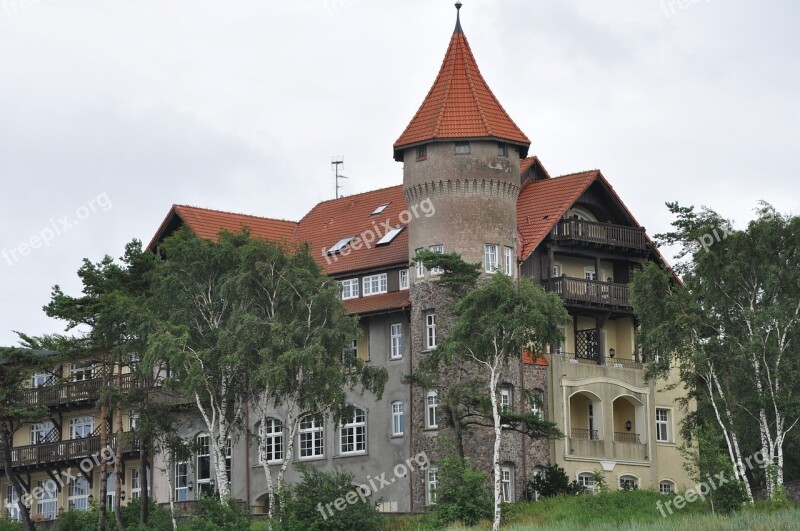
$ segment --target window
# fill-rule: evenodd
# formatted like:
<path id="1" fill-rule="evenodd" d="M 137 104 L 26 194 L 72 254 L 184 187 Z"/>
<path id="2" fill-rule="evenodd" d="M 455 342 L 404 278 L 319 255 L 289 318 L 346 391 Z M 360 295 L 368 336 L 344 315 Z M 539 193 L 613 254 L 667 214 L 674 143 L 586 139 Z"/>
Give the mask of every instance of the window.
<path id="1" fill-rule="evenodd" d="M 403 327 L 402 323 L 395 323 L 390 325 L 390 359 L 402 359 L 404 352 L 404 346 Z"/>
<path id="2" fill-rule="evenodd" d="M 353 420 L 343 425 L 340 430 L 340 449 L 342 455 L 361 453 L 366 452 L 366 415 L 364 410 L 357 408 L 356 407 Z"/>
<path id="3" fill-rule="evenodd" d="M 91 417 L 78 417 L 70 420 L 70 439 L 78 439 L 92 436 L 94 429 L 94 419 Z"/>
<path id="4" fill-rule="evenodd" d="M 106 495 L 106 506 L 110 508 L 114 507 L 116 492 L 116 477 L 113 472 L 109 472 L 107 476 Z"/>
<path id="5" fill-rule="evenodd" d="M 405 290 L 409 289 L 409 269 L 403 269 L 399 271 L 399 290 Z"/>
<path id="6" fill-rule="evenodd" d="M 94 375 L 94 371 L 93 367 L 89 366 L 82 366 L 72 365 L 70 373 L 71 375 L 72 381 L 84 381 L 93 379 Z"/>
<path id="7" fill-rule="evenodd" d="M 265 422 L 262 437 L 265 437 L 266 457 L 267 463 L 271 463 L 282 462 L 284 457 L 283 453 L 284 451 L 283 427 L 282 423 L 279 419 L 271 418 Z M 263 457 L 259 455 L 259 461 L 263 463 Z"/>
<path id="8" fill-rule="evenodd" d="M 656 409 L 656 434 L 657 442 L 669 442 L 669 410 L 665 409 Z"/>
<path id="9" fill-rule="evenodd" d="M 543 477 L 544 475 L 545 470 L 543 466 L 539 465 L 538 465 L 534 468 L 533 472 L 533 476 L 536 477 Z M 538 501 L 540 497 L 540 492 L 538 491 L 534 491 L 533 494 L 533 499 L 534 501 Z"/>
<path id="10" fill-rule="evenodd" d="M 384 203 L 386 204 L 382 204 L 375 209 L 371 214 L 372 216 L 380 214 L 388 207 L 390 203 Z"/>
<path id="11" fill-rule="evenodd" d="M 596 439 L 595 435 L 594 424 L 594 416 L 593 403 L 588 403 L 587 406 L 587 422 L 588 420 L 587 426 L 589 433 L 589 439 Z"/>
<path id="12" fill-rule="evenodd" d="M 503 266 L 504 274 L 508 276 L 513 276 L 514 269 L 513 268 L 513 249 L 510 247 L 504 247 L 504 261 Z"/>
<path id="13" fill-rule="evenodd" d="M 32 376 L 31 387 L 34 388 L 46 387 L 51 383 L 53 379 L 52 375 L 45 373 L 37 373 Z"/>
<path id="14" fill-rule="evenodd" d="M 436 348 L 436 313 L 428 313 L 425 318 L 426 318 L 426 350 L 431 350 Z"/>
<path id="15" fill-rule="evenodd" d="M 666 495 L 674 492 L 675 490 L 673 482 L 668 480 L 662 480 L 659 484 L 659 492 Z"/>
<path id="16" fill-rule="evenodd" d="M 175 501 L 187 501 L 189 498 L 188 462 L 179 462 L 175 464 Z"/>
<path id="17" fill-rule="evenodd" d="M 134 500 L 141 498 L 141 468 L 130 468 L 131 486 L 131 498 Z"/>
<path id="18" fill-rule="evenodd" d="M 54 428 L 53 422 L 47 421 L 45 422 L 31 424 L 30 429 L 30 445 L 38 444 L 48 442 L 48 436 Z"/>
<path id="19" fill-rule="evenodd" d="M 423 262 L 420 260 L 416 260 L 416 276 L 418 279 L 424 277 L 425 269 Z M 420 248 L 415 250 L 417 255 L 422 251 L 425 249 Z"/>
<path id="20" fill-rule="evenodd" d="M 636 490 L 638 487 L 638 480 L 635 476 L 629 475 L 624 475 L 619 477 L 619 486 L 620 490 Z"/>
<path id="21" fill-rule="evenodd" d="M 500 390 L 500 412 L 509 412 L 512 408 L 512 402 L 511 389 L 508 387 L 501 387 Z"/>
<path id="22" fill-rule="evenodd" d="M 416 150 L 417 160 L 421 160 L 426 158 L 427 156 L 427 145 L 419 145 L 421 146 L 417 146 Z"/>
<path id="23" fill-rule="evenodd" d="M 41 481 L 40 479 L 37 483 L 41 493 L 37 499 L 37 513 L 42 517 L 48 520 L 54 520 L 57 515 L 57 484 L 53 480 Z"/>
<path id="24" fill-rule="evenodd" d="M 469 154 L 470 152 L 470 146 L 469 142 L 456 142 L 455 145 L 454 150 L 456 154 Z"/>
<path id="25" fill-rule="evenodd" d="M 590 267 L 585 267 L 584 270 L 584 278 L 587 280 L 597 280 L 597 276 L 594 265 Z"/>
<path id="26" fill-rule="evenodd" d="M 356 279 L 348 279 L 339 281 L 342 291 L 342 299 L 344 300 L 356 298 L 359 296 L 359 281 L 356 277 Z"/>
<path id="27" fill-rule="evenodd" d="M 226 475 L 229 482 L 231 480 L 232 464 L 232 439 L 229 435 L 226 442 L 226 452 L 225 457 Z"/>
<path id="28" fill-rule="evenodd" d="M 595 483 L 593 473 L 585 473 L 578 474 L 578 482 L 585 492 L 594 493 L 595 491 Z"/>
<path id="29" fill-rule="evenodd" d="M 381 274 L 373 275 L 364 277 L 363 282 L 363 294 L 366 296 L 383 293 L 387 293 L 387 273 L 383 273 Z"/>
<path id="30" fill-rule="evenodd" d="M 438 428 L 437 412 L 438 400 L 438 395 L 436 390 L 430 390 L 426 396 L 426 428 Z"/>
<path id="31" fill-rule="evenodd" d="M 396 237 L 398 235 L 403 231 L 404 227 L 400 226 L 400 227 L 393 228 L 386 232 L 378 241 L 376 245 L 377 246 L 387 245 L 393 241 Z"/>
<path id="32" fill-rule="evenodd" d="M 498 264 L 498 246 L 494 244 L 485 244 L 484 249 L 484 260 L 485 272 L 489 273 L 493 273 L 497 270 Z"/>
<path id="33" fill-rule="evenodd" d="M 354 339 L 349 343 L 347 344 L 343 350 L 342 359 L 342 363 L 346 366 L 350 366 L 354 363 L 357 358 L 358 354 L 358 339 Z"/>
<path id="34" fill-rule="evenodd" d="M 129 427 L 130 431 L 133 431 L 137 429 L 139 418 L 140 416 L 138 412 L 131 411 L 129 414 Z"/>
<path id="35" fill-rule="evenodd" d="M 19 495 L 13 487 L 12 485 L 7 485 L 7 493 L 6 500 L 9 504 L 5 506 L 8 510 L 9 518 L 15 521 L 21 521 L 22 517 L 19 506 Z"/>
<path id="36" fill-rule="evenodd" d="M 507 144 L 503 143 L 498 143 L 497 146 L 497 152 L 498 156 L 503 157 L 507 157 L 508 155 L 508 148 Z"/>
<path id="37" fill-rule="evenodd" d="M 214 492 L 210 485 L 211 479 L 211 466 L 210 443 L 210 437 L 207 435 L 201 435 L 197 437 L 197 460 L 195 472 L 198 492 L 200 494 L 206 493 L 210 495 Z"/>
<path id="38" fill-rule="evenodd" d="M 503 502 L 510 503 L 514 501 L 514 471 L 513 466 L 509 465 L 501 466 L 501 490 Z"/>
<path id="39" fill-rule="evenodd" d="M 435 468 L 429 467 L 426 472 L 426 501 L 428 505 L 432 505 L 436 503 L 437 496 L 438 482 L 438 470 Z"/>
<path id="40" fill-rule="evenodd" d="M 531 412 L 537 417 L 543 419 L 544 417 L 543 404 L 544 406 L 544 392 L 540 389 L 534 389 L 531 395 L 531 399 L 532 403 Z"/>
<path id="41" fill-rule="evenodd" d="M 88 507 L 89 485 L 87 481 L 84 477 L 77 477 L 70 480 L 68 487 L 68 505 L 71 510 L 86 511 Z"/>
<path id="42" fill-rule="evenodd" d="M 554 263 L 553 268 L 552 274 L 553 278 L 558 278 L 562 276 L 562 265 L 559 263 Z"/>
<path id="43" fill-rule="evenodd" d="M 429 248 L 430 252 L 434 253 L 438 253 L 440 254 L 444 253 L 444 246 L 440 244 L 438 245 L 434 245 Z M 431 269 L 431 275 L 440 275 L 444 273 L 444 269 L 440 267 L 435 267 Z"/>
<path id="44" fill-rule="evenodd" d="M 308 415 L 301 420 L 299 430 L 299 451 L 301 459 L 307 459 L 324 456 L 324 429 L 322 416 L 316 415 Z"/>
<path id="45" fill-rule="evenodd" d="M 346 237 L 341 239 L 337 242 L 330 248 L 328 249 L 327 254 L 330 255 L 336 254 L 340 252 L 349 244 L 356 238 L 352 236 L 350 237 Z"/>
<path id="46" fill-rule="evenodd" d="M 404 405 L 402 401 L 397 401 L 392 403 L 392 436 L 400 436 L 404 435 L 404 427 L 405 423 L 404 414 Z"/>

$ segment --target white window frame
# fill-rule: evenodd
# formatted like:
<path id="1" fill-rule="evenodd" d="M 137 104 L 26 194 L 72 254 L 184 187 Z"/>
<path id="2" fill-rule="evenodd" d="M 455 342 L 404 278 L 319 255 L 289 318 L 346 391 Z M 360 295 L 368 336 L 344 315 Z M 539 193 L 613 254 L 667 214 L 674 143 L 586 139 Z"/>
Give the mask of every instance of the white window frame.
<path id="1" fill-rule="evenodd" d="M 510 387 L 506 386 L 502 386 L 500 389 L 500 412 L 511 412 L 513 407 L 512 396 L 512 391 Z"/>
<path id="2" fill-rule="evenodd" d="M 298 431 L 298 444 L 299 460 L 306 460 L 317 459 L 324 457 L 324 450 L 325 446 L 324 435 L 324 418 L 318 415 L 306 415 L 301 419 Z"/>
<path id="3" fill-rule="evenodd" d="M 513 503 L 515 498 L 514 487 L 514 467 L 507 465 L 501 466 L 501 489 L 502 501 L 506 503 Z"/>
<path id="4" fill-rule="evenodd" d="M 359 287 L 360 283 L 358 278 L 352 278 L 339 281 L 341 292 L 342 300 L 347 300 L 354 299 L 359 297 Z"/>
<path id="5" fill-rule="evenodd" d="M 284 426 L 281 420 L 273 417 L 269 417 L 265 426 L 263 427 L 266 440 L 267 464 L 277 464 L 284 462 Z M 263 463 L 260 451 L 259 453 L 259 463 Z"/>
<path id="6" fill-rule="evenodd" d="M 660 443 L 669 443 L 671 431 L 670 428 L 670 421 L 671 413 L 670 409 L 657 407 L 656 410 L 656 440 Z M 660 413 L 664 413 L 664 419 L 659 418 Z M 663 438 L 662 435 L 662 429 L 663 431 Z"/>
<path id="7" fill-rule="evenodd" d="M 581 472 L 577 474 L 577 481 L 580 486 L 587 492 L 595 493 L 596 489 L 593 473 L 587 472 Z"/>
<path id="8" fill-rule="evenodd" d="M 89 509 L 88 497 L 90 493 L 90 489 L 88 481 L 84 477 L 80 476 L 71 479 L 68 484 L 68 506 L 71 510 L 86 511 Z"/>
<path id="9" fill-rule="evenodd" d="M 404 435 L 405 423 L 404 403 L 401 401 L 396 401 L 391 403 L 392 419 L 392 436 L 397 437 Z"/>
<path id="10" fill-rule="evenodd" d="M 130 469 L 131 485 L 130 484 L 131 494 L 131 499 L 134 500 L 139 499 L 141 496 L 142 488 L 141 475 L 141 467 L 135 467 Z"/>
<path id="11" fill-rule="evenodd" d="M 467 141 L 457 141 L 454 145 L 454 154 L 470 154 L 471 150 L 470 143 Z"/>
<path id="12" fill-rule="evenodd" d="M 54 424 L 50 420 L 42 422 L 30 424 L 30 445 L 40 444 L 44 442 L 44 437 L 51 432 L 54 428 Z"/>
<path id="13" fill-rule="evenodd" d="M 595 266 L 588 266 L 584 267 L 584 279 L 587 280 L 592 280 L 596 281 L 598 278 L 597 272 L 596 271 Z"/>
<path id="14" fill-rule="evenodd" d="M 389 244 L 404 230 L 405 226 L 400 226 L 391 229 L 384 234 L 378 241 L 375 246 L 384 246 Z"/>
<path id="15" fill-rule="evenodd" d="M 537 388 L 532 391 L 532 398 L 533 402 L 531 407 L 531 411 L 536 417 L 540 419 L 544 419 L 544 392 L 540 389 Z"/>
<path id="16" fill-rule="evenodd" d="M 36 498 L 37 504 L 37 514 L 48 520 L 55 520 L 57 517 L 57 484 L 52 480 L 38 480 L 37 485 L 42 494 Z"/>
<path id="17" fill-rule="evenodd" d="M 399 272 L 399 290 L 409 290 L 409 269 L 401 269 Z"/>
<path id="18" fill-rule="evenodd" d="M 388 289 L 388 280 L 387 273 L 382 273 L 378 274 L 363 277 L 363 293 L 364 297 L 373 295 L 387 293 Z"/>
<path id="19" fill-rule="evenodd" d="M 352 339 L 350 343 L 343 348 L 342 359 L 342 363 L 346 366 L 348 366 L 358 358 L 358 339 Z"/>
<path id="20" fill-rule="evenodd" d="M 659 492 L 662 494 L 667 495 L 671 494 L 675 492 L 675 484 L 672 480 L 666 479 L 662 479 L 659 483 Z"/>
<path id="21" fill-rule="evenodd" d="M 205 491 L 209 494 L 213 494 L 213 490 L 211 487 L 211 480 L 214 474 L 211 456 L 212 449 L 210 436 L 206 434 L 199 434 L 196 439 L 197 449 L 195 467 L 195 477 L 196 487 L 198 495 Z M 208 477 L 201 476 L 201 459 L 208 460 L 207 468 L 208 472 Z"/>
<path id="22" fill-rule="evenodd" d="M 70 369 L 70 377 L 71 381 L 75 382 L 80 381 L 86 381 L 94 379 L 95 375 L 95 371 L 92 365 L 81 366 L 73 364 Z"/>
<path id="23" fill-rule="evenodd" d="M 425 338 L 426 350 L 432 350 L 436 349 L 437 345 L 436 324 L 436 315 L 434 312 L 430 312 L 425 315 L 425 327 L 426 333 Z"/>
<path id="24" fill-rule="evenodd" d="M 558 262 L 554 262 L 553 265 L 552 278 L 560 278 L 562 275 L 563 268 L 562 264 Z"/>
<path id="25" fill-rule="evenodd" d="M 327 254 L 330 255 L 338 254 L 348 245 L 355 239 L 355 235 L 350 237 L 346 237 L 341 239 L 335 243 L 332 247 L 327 250 Z"/>
<path id="26" fill-rule="evenodd" d="M 486 273 L 493 274 L 497 271 L 499 264 L 499 249 L 497 244 L 484 244 L 484 270 Z"/>
<path id="27" fill-rule="evenodd" d="M 435 390 L 429 390 L 426 395 L 425 410 L 425 426 L 429 429 L 438 429 L 438 392 Z"/>
<path id="28" fill-rule="evenodd" d="M 86 438 L 91 437 L 94 430 L 94 417 L 84 416 L 82 417 L 78 417 L 70 420 L 69 429 L 70 440 Z"/>
<path id="29" fill-rule="evenodd" d="M 366 411 L 360 408 L 356 408 L 353 419 L 340 427 L 340 456 L 365 454 L 367 450 L 366 419 Z"/>
<path id="30" fill-rule="evenodd" d="M 45 387 L 52 377 L 52 375 L 48 373 L 35 373 L 31 378 L 31 388 L 38 388 Z"/>
<path id="31" fill-rule="evenodd" d="M 380 214 L 389 206 L 390 202 L 389 203 L 385 203 L 378 206 L 371 214 L 371 216 L 377 215 Z"/>
<path id="32" fill-rule="evenodd" d="M 129 430 L 134 432 L 137 428 L 140 417 L 139 413 L 134 411 L 130 411 L 129 414 Z"/>
<path id="33" fill-rule="evenodd" d="M 514 277 L 513 258 L 513 248 L 506 246 L 504 246 L 504 274 L 510 277 Z"/>
<path id="34" fill-rule="evenodd" d="M 405 346 L 404 342 L 403 323 L 392 323 L 390 326 L 390 359 L 395 360 L 402 359 L 404 354 Z"/>
<path id="35" fill-rule="evenodd" d="M 175 479 L 174 486 L 175 493 L 174 496 L 175 501 L 181 502 L 189 500 L 189 465 L 188 461 L 180 461 L 175 463 L 174 468 Z"/>
<path id="36" fill-rule="evenodd" d="M 433 253 L 444 254 L 444 247 L 441 243 L 436 245 L 429 246 L 429 251 Z M 444 273 L 444 269 L 440 267 L 435 267 L 430 270 L 431 275 L 440 275 Z"/>
<path id="37" fill-rule="evenodd" d="M 113 508 L 114 506 L 116 494 L 116 477 L 114 472 L 108 472 L 107 476 L 106 493 L 106 507 Z"/>
<path id="38" fill-rule="evenodd" d="M 435 467 L 429 467 L 426 471 L 426 505 L 435 505 L 437 500 L 438 478 L 438 469 Z"/>
<path id="39" fill-rule="evenodd" d="M 632 474 L 623 474 L 618 477 L 618 482 L 619 490 L 624 490 L 624 484 L 628 482 L 632 483 L 633 487 L 633 491 L 639 488 L 639 478 Z"/>
<path id="40" fill-rule="evenodd" d="M 16 521 L 22 521 L 22 516 L 21 511 L 19 505 L 19 495 L 14 488 L 13 485 L 7 485 L 6 495 L 6 499 L 10 505 L 7 506 L 9 519 Z"/>
<path id="41" fill-rule="evenodd" d="M 416 268 L 416 279 L 420 279 L 424 278 L 425 270 L 425 266 L 421 260 L 415 260 Z M 416 256 L 420 252 L 424 250 L 423 248 L 418 248 L 415 252 Z"/>

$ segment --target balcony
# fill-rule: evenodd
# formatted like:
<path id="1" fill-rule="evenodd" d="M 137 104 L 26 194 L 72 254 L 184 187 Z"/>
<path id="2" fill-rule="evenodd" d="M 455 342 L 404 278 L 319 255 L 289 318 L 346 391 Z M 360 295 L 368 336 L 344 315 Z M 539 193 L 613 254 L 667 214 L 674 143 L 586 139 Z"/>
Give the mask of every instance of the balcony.
<path id="1" fill-rule="evenodd" d="M 629 250 L 643 253 L 647 251 L 647 243 L 644 229 L 640 228 L 574 219 L 562 219 L 551 231 L 551 238 L 563 245 L 577 245 Z"/>
<path id="2" fill-rule="evenodd" d="M 614 441 L 617 442 L 632 444 L 642 444 L 640 438 L 640 434 L 636 433 L 626 432 L 614 432 Z"/>
<path id="3" fill-rule="evenodd" d="M 598 430 L 594 430 L 575 428 L 571 428 L 571 434 L 570 436 L 574 439 L 595 440 L 599 440 L 599 434 Z"/>
<path id="4" fill-rule="evenodd" d="M 101 438 L 97 436 L 86 437 L 86 438 L 16 447 L 11 449 L 12 464 L 16 468 L 20 467 L 29 468 L 47 468 L 56 464 L 64 464 L 77 462 L 101 452 Z M 123 453 L 139 452 L 139 439 L 135 439 L 122 448 Z M 108 444 L 113 450 L 117 450 L 117 437 L 114 433 L 108 436 Z"/>
<path id="5" fill-rule="evenodd" d="M 632 310 L 628 285 L 601 281 L 562 276 L 541 281 L 545 290 L 557 294 L 568 304 L 575 304 L 587 306 L 609 307 L 628 311 Z"/>
<path id="6" fill-rule="evenodd" d="M 99 397 L 102 384 L 102 379 L 92 379 L 88 380 L 63 382 L 44 387 L 32 388 L 24 390 L 18 402 L 22 405 L 31 407 L 44 406 L 50 407 L 75 405 L 87 402 L 95 402 Z M 132 374 L 124 374 L 122 378 L 122 389 L 128 389 L 140 386 L 143 383 Z M 116 385 L 117 377 L 112 377 L 112 385 Z"/>

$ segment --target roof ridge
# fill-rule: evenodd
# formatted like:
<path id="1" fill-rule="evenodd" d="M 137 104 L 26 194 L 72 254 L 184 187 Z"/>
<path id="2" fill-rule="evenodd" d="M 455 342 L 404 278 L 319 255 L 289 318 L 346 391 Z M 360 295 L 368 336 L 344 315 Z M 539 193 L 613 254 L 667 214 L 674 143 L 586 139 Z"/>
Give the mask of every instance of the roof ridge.
<path id="1" fill-rule="evenodd" d="M 201 210 L 209 212 L 214 212 L 239 216 L 243 216 L 267 220 L 297 224 L 299 222 L 283 218 L 277 218 L 252 214 L 248 214 L 240 212 L 229 211 L 196 206 L 192 205 L 178 204 L 173 204 L 173 208 L 188 208 L 197 210 Z"/>
<path id="2" fill-rule="evenodd" d="M 336 198 L 320 201 L 314 205 L 315 207 L 322 204 L 341 200 L 350 198 L 351 199 L 360 196 L 383 191 L 404 186 L 401 184 L 396 184 L 398 185 L 389 186 L 382 188 L 370 190 L 351 195 L 343 196 Z"/>
<path id="3" fill-rule="evenodd" d="M 455 62 L 451 66 L 449 75 L 447 78 L 446 85 L 442 100 L 433 130 L 434 134 L 438 136 L 441 124 L 445 114 L 445 110 L 447 106 L 447 94 L 449 94 L 452 84 L 455 71 Z M 440 76 L 444 73 L 448 57 L 450 57 L 450 49 L 455 43 L 458 34 L 454 34 L 448 47 L 448 49 L 443 60 L 442 66 L 438 75 Z M 426 99 L 437 85 L 438 77 L 437 75 L 437 80 L 435 80 L 430 92 Z M 421 105 L 420 110 L 422 109 L 423 105 Z M 413 123 L 413 119 L 409 126 Z"/>
<path id="4" fill-rule="evenodd" d="M 587 170 L 575 172 L 567 174 L 560 175 L 553 177 L 550 179 L 551 181 L 557 179 L 564 177 L 571 177 L 575 176 L 588 174 L 593 173 L 601 174 L 601 170 L 597 169 L 590 169 L 592 170 Z"/>
<path id="5" fill-rule="evenodd" d="M 464 42 L 461 51 L 462 57 L 465 67 L 465 72 L 472 96 L 478 109 L 478 112 L 489 136 L 494 136 L 491 125 L 487 119 L 481 103 L 480 98 L 476 90 L 474 81 L 471 74 L 467 58 L 471 55 L 474 62 L 474 66 L 477 73 L 478 77 L 482 77 L 476 60 L 475 60 L 467 39 L 462 33 Z M 497 101 L 484 79 L 484 85 L 499 106 L 499 101 Z M 467 55 L 466 51 L 470 52 Z"/>

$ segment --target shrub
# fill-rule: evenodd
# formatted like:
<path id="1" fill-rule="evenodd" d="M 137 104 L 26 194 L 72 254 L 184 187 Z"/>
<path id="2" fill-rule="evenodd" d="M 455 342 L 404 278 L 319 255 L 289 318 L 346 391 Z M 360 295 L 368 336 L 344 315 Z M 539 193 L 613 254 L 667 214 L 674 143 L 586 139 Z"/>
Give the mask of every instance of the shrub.
<path id="1" fill-rule="evenodd" d="M 282 500 L 283 506 L 283 529 L 290 531 L 341 530 L 378 531 L 381 525 L 381 518 L 375 503 L 356 496 L 357 491 L 353 483 L 354 475 L 338 468 L 328 473 L 320 471 L 305 462 L 298 467 L 303 476 L 302 481 L 288 489 Z M 332 505 L 330 511 L 324 507 L 340 499 L 349 501 L 353 499 L 353 503 L 347 503 L 343 510 L 336 510 Z"/>
<path id="2" fill-rule="evenodd" d="M 488 474 L 474 470 L 466 459 L 454 456 L 444 458 L 438 469 L 438 487 L 436 491 L 436 503 L 433 507 L 433 514 L 438 525 L 444 527 L 448 524 L 455 522 L 460 522 L 471 527 L 484 518 L 491 518 L 494 510 L 493 499 L 487 480 Z"/>
<path id="3" fill-rule="evenodd" d="M 140 500 L 131 500 L 121 508 L 122 519 L 127 531 L 172 531 L 172 525 L 169 511 L 151 501 L 149 508 L 147 524 L 139 524 L 139 518 Z M 96 531 L 99 514 L 99 509 L 94 502 L 88 511 L 69 510 L 59 516 L 55 527 L 55 531 Z M 113 509 L 109 507 L 106 520 L 106 531 L 115 531 L 119 530 L 114 516 Z"/>
<path id="4" fill-rule="evenodd" d="M 527 495 L 530 500 L 536 499 L 536 494 L 543 499 L 561 494 L 568 494 L 573 495 L 583 493 L 583 488 L 575 481 L 570 481 L 568 476 L 562 468 L 555 464 L 549 464 L 545 469 L 543 473 L 529 481 L 527 487 Z"/>
<path id="5" fill-rule="evenodd" d="M 17 522 L 6 518 L 0 515 L 0 531 L 21 531 L 22 529 L 21 525 Z"/>
<path id="6" fill-rule="evenodd" d="M 188 521 L 188 527 L 194 531 L 246 531 L 250 529 L 250 521 L 247 513 L 235 499 L 230 498 L 222 500 L 214 496 L 203 495 L 198 500 L 198 513 L 190 517 Z"/>

